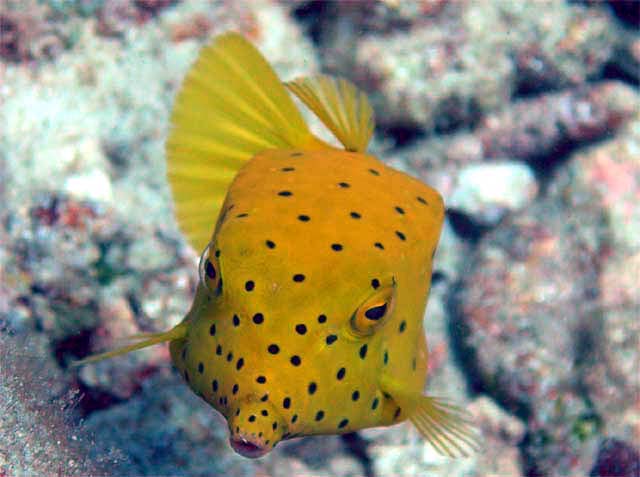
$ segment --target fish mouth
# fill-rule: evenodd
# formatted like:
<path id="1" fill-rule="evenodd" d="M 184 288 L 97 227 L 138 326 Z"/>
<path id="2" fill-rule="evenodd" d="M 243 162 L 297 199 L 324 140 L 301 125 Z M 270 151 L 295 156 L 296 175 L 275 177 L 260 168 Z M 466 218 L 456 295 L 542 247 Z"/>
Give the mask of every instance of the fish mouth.
<path id="1" fill-rule="evenodd" d="M 236 437 L 230 439 L 230 444 L 234 451 L 243 456 L 249 458 L 258 458 L 266 454 L 271 450 L 269 446 L 266 446 L 259 443 L 252 442 L 242 437 Z"/>

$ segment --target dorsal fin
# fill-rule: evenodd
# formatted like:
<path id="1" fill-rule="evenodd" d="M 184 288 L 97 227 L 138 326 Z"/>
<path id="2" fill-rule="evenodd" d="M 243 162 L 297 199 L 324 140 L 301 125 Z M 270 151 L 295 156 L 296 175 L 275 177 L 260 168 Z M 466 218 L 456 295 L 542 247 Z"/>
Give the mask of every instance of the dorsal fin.
<path id="1" fill-rule="evenodd" d="M 365 152 L 372 135 L 374 127 L 374 120 L 373 111 L 365 94 L 349 81 L 343 78 L 336 78 L 325 75 L 300 78 L 286 83 L 287 87 L 316 114 L 348 151 Z"/>
<path id="2" fill-rule="evenodd" d="M 228 186 L 244 163 L 257 153 L 270 148 L 296 148 L 311 144 L 318 145 L 318 141 L 310 132 L 292 99 L 272 68 L 254 46 L 237 33 L 228 33 L 217 37 L 201 50 L 198 58 L 189 71 L 176 98 L 171 118 L 171 129 L 166 144 L 168 174 L 173 193 L 177 220 L 192 246 L 200 252 L 208 243 Z"/>

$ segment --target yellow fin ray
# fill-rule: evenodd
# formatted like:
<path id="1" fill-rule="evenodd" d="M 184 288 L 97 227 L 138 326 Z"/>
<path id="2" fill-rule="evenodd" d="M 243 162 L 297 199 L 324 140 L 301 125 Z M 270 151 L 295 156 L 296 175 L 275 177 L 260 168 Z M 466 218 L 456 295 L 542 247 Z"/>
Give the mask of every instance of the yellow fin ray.
<path id="1" fill-rule="evenodd" d="M 203 249 L 208 242 L 228 186 L 241 166 L 257 153 L 270 148 L 296 148 L 311 144 L 317 147 L 318 141 L 309 131 L 295 104 L 271 67 L 254 46 L 237 33 L 229 33 L 217 37 L 203 49 L 187 75 L 176 99 L 171 119 L 172 126 L 166 145 L 168 174 L 174 197 L 177 220 L 192 246 L 198 251 Z M 193 198 L 203 198 L 200 209 L 192 208 Z"/>
<path id="2" fill-rule="evenodd" d="M 355 85 L 343 78 L 334 78 L 325 74 L 311 77 L 300 78 L 286 83 L 287 87 L 310 109 L 314 112 L 342 144 L 349 151 L 365 152 L 372 135 L 374 127 L 374 118 L 373 111 L 364 92 L 360 91 Z"/>
<path id="3" fill-rule="evenodd" d="M 466 418 L 463 410 L 454 406 L 442 406 L 439 399 L 421 395 L 416 407 L 409 417 L 411 421 L 418 430 L 433 446 L 437 451 L 450 457 L 469 456 L 471 452 L 479 451 L 478 435 L 474 432 L 471 421 Z"/>
<path id="4" fill-rule="evenodd" d="M 423 437 L 427 440 L 438 453 L 452 457 L 466 457 L 480 449 L 479 436 L 469 414 L 462 409 L 439 398 L 410 393 L 404 390 L 401 384 L 385 376 L 382 381 L 382 388 L 391 395 L 401 408 L 405 410 L 410 420 Z"/>
<path id="5" fill-rule="evenodd" d="M 157 344 L 169 341 L 180 339 L 185 337 L 188 329 L 188 322 L 184 321 L 170 330 L 165 332 L 155 333 L 147 333 L 139 334 L 128 337 L 130 339 L 142 339 L 143 341 L 131 344 L 114 350 L 101 353 L 73 362 L 71 366 L 76 367 L 122 355 Z"/>

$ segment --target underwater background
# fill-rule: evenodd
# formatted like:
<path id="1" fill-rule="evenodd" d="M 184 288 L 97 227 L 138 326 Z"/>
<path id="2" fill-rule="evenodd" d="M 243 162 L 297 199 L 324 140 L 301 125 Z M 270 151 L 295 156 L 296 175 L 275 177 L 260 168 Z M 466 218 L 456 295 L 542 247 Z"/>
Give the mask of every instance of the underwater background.
<path id="1" fill-rule="evenodd" d="M 307 1 L 299 0 L 4 0 L 0 5 L 0 476 L 368 476 L 640 476 L 640 243 L 640 8 L 638 2 L 430 0 Z M 170 365 L 166 344 L 81 368 L 69 368 L 71 361 L 120 344 L 126 335 L 169 329 L 187 312 L 197 281 L 197 252 L 189 247 L 175 224 L 163 153 L 169 110 L 185 72 L 208 37 L 230 30 L 240 31 L 261 50 L 284 79 L 321 72 L 347 77 L 368 93 L 375 110 L 377 127 L 370 153 L 435 187 L 444 197 L 448 215 L 434 263 L 433 285 L 424 320 L 430 351 L 429 394 L 451 397 L 475 416 L 485 450 L 465 460 L 440 457 L 409 424 L 365 430 L 356 435 L 301 438 L 282 443 L 267 457 L 252 461 L 236 455 L 228 446 L 226 422 L 184 384 Z"/>

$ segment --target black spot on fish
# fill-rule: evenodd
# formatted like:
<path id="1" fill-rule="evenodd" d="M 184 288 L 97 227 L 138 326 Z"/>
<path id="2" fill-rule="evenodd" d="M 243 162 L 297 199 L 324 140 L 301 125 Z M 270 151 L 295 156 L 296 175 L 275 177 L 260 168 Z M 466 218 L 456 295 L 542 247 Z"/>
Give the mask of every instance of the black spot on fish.
<path id="1" fill-rule="evenodd" d="M 380 285 L 380 283 L 378 279 L 375 278 L 371 280 L 371 286 L 375 289 L 377 289 Z"/>
<path id="2" fill-rule="evenodd" d="M 221 345 L 217 345 L 216 350 L 216 355 L 221 356 L 222 354 L 222 349 Z"/>
<path id="3" fill-rule="evenodd" d="M 295 355 L 290 358 L 291 365 L 298 366 L 301 364 L 301 360 L 299 356 Z"/>
<path id="4" fill-rule="evenodd" d="M 346 419 L 342 419 L 337 427 L 341 429 L 347 426 L 349 422 L 348 419 L 344 418 Z"/>
<path id="5" fill-rule="evenodd" d="M 243 367 L 244 363 L 244 359 L 243 358 L 239 358 L 236 364 L 236 369 L 239 370 Z"/>
<path id="6" fill-rule="evenodd" d="M 352 401 L 357 401 L 359 399 L 360 395 L 359 391 L 357 390 L 355 390 L 352 394 L 353 395 L 351 397 Z"/>
<path id="7" fill-rule="evenodd" d="M 256 382 L 262 384 L 266 383 L 266 377 L 261 375 L 256 378 Z"/>
<path id="8" fill-rule="evenodd" d="M 344 377 L 346 373 L 346 369 L 343 367 L 341 368 L 340 368 L 336 375 L 336 377 L 338 380 L 342 380 Z"/>
<path id="9" fill-rule="evenodd" d="M 327 345 L 331 345 L 333 343 L 337 340 L 337 335 L 333 334 L 326 336 L 326 341 Z"/>
<path id="10" fill-rule="evenodd" d="M 266 409 L 262 409 L 264 410 L 261 410 L 261 415 L 265 417 L 269 416 L 268 415 L 268 411 Z"/>
<path id="11" fill-rule="evenodd" d="M 336 251 L 340 251 L 344 248 L 343 247 L 341 244 L 335 243 L 331 245 L 332 250 Z"/>
<path id="12" fill-rule="evenodd" d="M 324 417 L 324 411 L 320 410 L 316 413 L 315 420 L 317 421 L 321 421 Z"/>
<path id="13" fill-rule="evenodd" d="M 377 409 L 377 408 L 379 404 L 379 399 L 377 396 L 372 402 L 371 409 L 373 410 Z"/>
<path id="14" fill-rule="evenodd" d="M 405 241 L 406 239 L 406 238 L 405 234 L 400 231 L 395 231 L 396 234 L 400 240 Z"/>
<path id="15" fill-rule="evenodd" d="M 415 197 L 417 198 L 418 202 L 422 203 L 424 205 L 428 205 L 428 203 L 423 197 L 419 196 Z"/>
<path id="16" fill-rule="evenodd" d="M 385 349 L 384 353 L 383 362 L 385 366 L 386 364 L 387 366 L 389 357 L 387 349 L 386 351 Z"/>
<path id="17" fill-rule="evenodd" d="M 236 214 L 236 218 L 243 218 L 248 217 L 249 214 L 247 213 L 242 213 L 237 215 Z"/>
<path id="18" fill-rule="evenodd" d="M 357 213 L 359 212 L 352 211 L 351 213 L 350 211 L 350 216 L 354 219 L 359 219 L 361 218 L 361 214 Z"/>
<path id="19" fill-rule="evenodd" d="M 210 326 L 209 333 L 211 336 L 215 336 L 216 332 L 216 327 L 215 323 Z M 184 354 L 184 349 L 183 352 Z M 184 360 L 184 357 L 183 358 Z"/>
<path id="20" fill-rule="evenodd" d="M 198 365 L 198 371 L 201 375 L 204 371 L 204 366 L 202 362 L 201 361 Z"/>
<path id="21" fill-rule="evenodd" d="M 219 258 L 221 253 L 222 252 L 218 249 L 217 249 L 214 254 L 216 258 Z"/>
<path id="22" fill-rule="evenodd" d="M 394 415 L 394 419 L 396 419 L 400 416 L 401 412 L 401 408 L 399 407 L 398 407 L 395 412 Z"/>
<path id="23" fill-rule="evenodd" d="M 280 350 L 279 346 L 276 344 L 270 344 L 267 349 L 270 354 L 278 354 Z"/>
<path id="24" fill-rule="evenodd" d="M 290 154 L 290 157 L 298 157 L 303 156 L 303 153 L 299 152 L 294 152 Z"/>
<path id="25" fill-rule="evenodd" d="M 295 423 L 297 421 L 298 417 L 298 415 L 296 414 L 294 414 L 291 419 L 291 423 Z"/>
<path id="26" fill-rule="evenodd" d="M 218 390 L 218 384 L 217 380 L 214 379 L 212 382 L 212 388 L 213 392 L 217 392 Z"/>
<path id="27" fill-rule="evenodd" d="M 337 184 L 340 186 L 338 187 L 345 188 L 349 188 L 350 186 L 351 185 L 345 182 L 341 182 Z"/>
<path id="28" fill-rule="evenodd" d="M 276 430 L 277 428 L 277 422 L 274 421 L 272 424 L 272 430 Z"/>
<path id="29" fill-rule="evenodd" d="M 254 422 L 256 420 L 256 416 L 254 415 L 250 415 L 248 419 L 249 422 Z"/>
<path id="30" fill-rule="evenodd" d="M 261 402 L 266 402 L 268 399 L 268 394 L 264 394 L 260 399 Z"/>
<path id="31" fill-rule="evenodd" d="M 359 354 L 361 359 L 365 359 L 367 352 L 368 348 L 367 344 L 363 344 L 365 345 L 362 345 L 359 351 Z"/>
<path id="32" fill-rule="evenodd" d="M 303 335 L 307 332 L 307 328 L 306 325 L 302 324 L 297 324 L 295 327 L 296 332 L 301 335 Z"/>
<path id="33" fill-rule="evenodd" d="M 239 326 L 240 322 L 240 320 L 237 314 L 234 314 L 233 317 L 232 321 L 234 326 L 236 327 Z"/>
<path id="34" fill-rule="evenodd" d="M 264 317 L 262 313 L 256 313 L 253 317 L 252 319 L 255 324 L 259 324 L 263 323 L 264 319 Z"/>
<path id="35" fill-rule="evenodd" d="M 278 194 L 279 196 L 288 197 L 293 195 L 291 191 L 285 191 L 287 190 L 278 192 Z"/>
<path id="36" fill-rule="evenodd" d="M 291 405 L 291 399 L 289 397 L 285 397 L 283 401 L 283 406 L 285 409 L 289 409 Z"/>
<path id="37" fill-rule="evenodd" d="M 276 247 L 276 245 L 273 241 L 269 240 L 266 240 L 265 243 L 268 248 L 272 249 Z"/>
<path id="38" fill-rule="evenodd" d="M 324 323 L 328 320 L 327 319 L 326 315 L 322 314 L 318 316 L 318 323 Z"/>
<path id="39" fill-rule="evenodd" d="M 295 170 L 295 168 L 293 167 L 285 167 L 281 169 L 281 171 L 286 172 L 290 172 Z"/>
<path id="40" fill-rule="evenodd" d="M 301 282 L 305 280 L 305 276 L 302 274 L 295 274 L 293 277 L 293 281 L 296 282 Z"/>
<path id="41" fill-rule="evenodd" d="M 371 168 L 371 169 L 367 170 L 373 175 L 378 176 L 381 174 L 376 170 Z"/>
<path id="42" fill-rule="evenodd" d="M 310 221 L 310 217 L 306 215 L 299 215 L 298 218 L 299 221 L 306 222 Z"/>
<path id="43" fill-rule="evenodd" d="M 402 333 L 405 331 L 406 327 L 406 321 L 404 320 L 400 323 L 399 328 L 399 332 Z"/>
<path id="44" fill-rule="evenodd" d="M 315 382 L 311 382 L 308 386 L 308 392 L 311 396 L 312 395 L 316 392 L 317 388 L 317 384 Z"/>
<path id="45" fill-rule="evenodd" d="M 405 213 L 404 209 L 398 206 L 395 206 L 395 210 L 401 215 L 404 215 Z"/>
<path id="46" fill-rule="evenodd" d="M 234 385 L 232 389 L 232 393 L 233 395 L 237 394 L 239 389 L 239 385 L 237 383 L 235 384 Z"/>
<path id="47" fill-rule="evenodd" d="M 231 362 L 233 359 L 233 354 L 234 353 L 230 352 L 228 353 L 226 358 L 227 362 Z"/>
<path id="48" fill-rule="evenodd" d="M 378 242 L 376 242 L 375 244 L 374 242 L 374 247 L 375 247 L 381 250 L 384 250 L 384 247 L 382 243 Z"/>
<path id="49" fill-rule="evenodd" d="M 250 280 L 245 283 L 245 290 L 249 292 L 252 291 L 255 287 L 255 283 L 251 280 Z"/>

